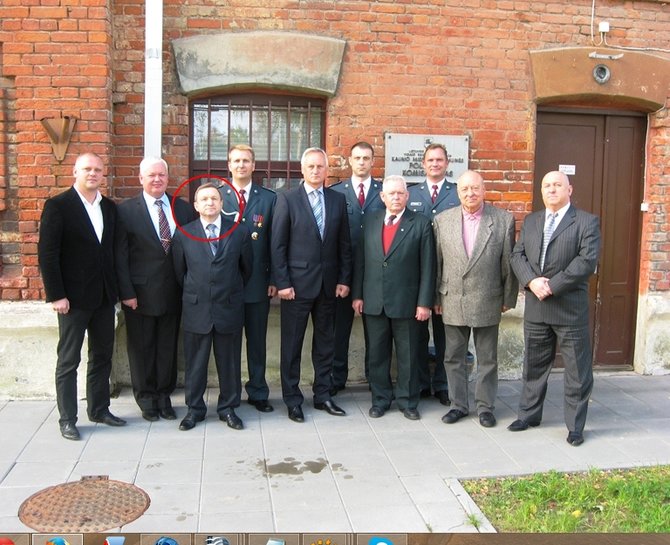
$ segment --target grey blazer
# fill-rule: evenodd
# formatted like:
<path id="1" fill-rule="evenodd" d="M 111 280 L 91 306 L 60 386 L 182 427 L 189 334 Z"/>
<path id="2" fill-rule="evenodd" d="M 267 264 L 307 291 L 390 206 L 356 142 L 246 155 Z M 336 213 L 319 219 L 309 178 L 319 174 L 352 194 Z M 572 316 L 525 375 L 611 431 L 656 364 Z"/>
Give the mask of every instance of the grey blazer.
<path id="1" fill-rule="evenodd" d="M 514 219 L 511 213 L 485 203 L 472 254 L 468 260 L 464 247 L 462 233 L 462 210 L 460 206 L 449 209 L 437 215 L 433 223 L 437 253 L 437 275 L 435 304 L 442 306 L 442 319 L 445 324 L 458 326 L 485 327 L 500 323 L 503 306 L 510 308 L 515 307 L 518 294 L 518 283 L 510 264 L 510 257 L 514 243 Z"/>

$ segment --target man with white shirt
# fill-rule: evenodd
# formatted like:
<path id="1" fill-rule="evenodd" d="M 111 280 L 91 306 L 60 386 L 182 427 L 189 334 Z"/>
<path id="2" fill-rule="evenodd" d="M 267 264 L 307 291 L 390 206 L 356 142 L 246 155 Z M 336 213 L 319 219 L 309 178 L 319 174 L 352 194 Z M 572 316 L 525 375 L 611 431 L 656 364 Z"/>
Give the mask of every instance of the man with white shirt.
<path id="1" fill-rule="evenodd" d="M 139 180 L 144 191 L 118 205 L 119 223 L 116 240 L 116 268 L 127 333 L 127 349 L 133 394 L 145 421 L 156 421 L 160 418 L 173 420 L 177 417 L 169 398 L 176 386 L 177 370 L 177 343 L 181 311 L 181 290 L 176 280 L 172 261 L 171 242 L 177 223 L 184 225 L 195 218 L 195 212 L 187 203 L 166 193 L 169 179 L 167 163 L 162 158 L 148 157 L 141 160 Z"/>
<path id="2" fill-rule="evenodd" d="M 59 333 L 55 379 L 60 431 L 64 439 L 75 440 L 81 439 L 77 426 L 77 370 L 85 334 L 88 333 L 88 355 L 86 396 L 88 420 L 114 426 L 123 426 L 126 422 L 109 412 L 110 396 L 109 382 L 114 339 L 114 306 L 118 297 L 114 261 L 114 240 L 117 217 L 116 207 L 112 201 L 100 194 L 99 189 L 104 178 L 102 160 L 97 154 L 88 152 L 77 157 L 73 171 L 75 181 L 72 188 L 46 201 L 41 218 L 38 257 L 47 300 L 58 315 Z"/>

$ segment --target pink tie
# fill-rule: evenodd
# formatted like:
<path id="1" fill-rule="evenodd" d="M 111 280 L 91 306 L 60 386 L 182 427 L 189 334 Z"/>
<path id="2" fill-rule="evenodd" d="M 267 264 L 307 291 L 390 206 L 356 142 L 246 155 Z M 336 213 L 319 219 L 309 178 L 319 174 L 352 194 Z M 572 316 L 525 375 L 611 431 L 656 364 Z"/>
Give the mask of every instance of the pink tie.
<path id="1" fill-rule="evenodd" d="M 364 204 L 365 200 L 364 188 L 364 184 L 360 182 L 359 189 L 358 200 L 361 207 L 362 208 Z"/>
<path id="2" fill-rule="evenodd" d="M 436 202 L 438 194 L 438 190 L 437 192 L 438 187 L 437 185 L 433 185 L 432 188 L 433 188 L 433 192 L 431 198 L 432 198 L 432 202 L 433 204 Z"/>

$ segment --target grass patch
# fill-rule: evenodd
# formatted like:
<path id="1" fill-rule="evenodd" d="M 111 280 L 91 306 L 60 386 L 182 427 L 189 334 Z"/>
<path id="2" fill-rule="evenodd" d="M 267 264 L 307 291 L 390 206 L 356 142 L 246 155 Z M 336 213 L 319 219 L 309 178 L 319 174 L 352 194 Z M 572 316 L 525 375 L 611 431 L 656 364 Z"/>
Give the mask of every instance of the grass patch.
<path id="1" fill-rule="evenodd" d="M 586 473 L 560 473 L 555 471 L 524 477 L 468 480 L 461 483 L 496 529 L 501 532 L 643 532 L 647 533 L 670 532 L 670 466 L 657 466 L 625 470 L 592 470 Z"/>

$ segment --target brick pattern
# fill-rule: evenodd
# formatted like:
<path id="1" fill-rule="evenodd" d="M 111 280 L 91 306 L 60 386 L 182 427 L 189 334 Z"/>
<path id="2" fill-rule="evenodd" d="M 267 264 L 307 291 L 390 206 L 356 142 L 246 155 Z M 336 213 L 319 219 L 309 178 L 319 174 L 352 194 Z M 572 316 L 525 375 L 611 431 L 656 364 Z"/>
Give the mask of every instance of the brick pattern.
<path id="1" fill-rule="evenodd" d="M 383 176 L 383 132 L 469 134 L 471 167 L 482 172 L 488 182 L 488 199 L 513 212 L 519 222 L 531 208 L 534 143 L 534 116 L 528 50 L 554 47 L 591 45 L 590 2 L 486 0 L 379 0 L 367 3 L 356 0 L 311 0 L 272 2 L 265 0 L 164 0 L 164 32 L 163 155 L 169 163 L 173 188 L 188 175 L 188 99 L 180 93 L 169 40 L 222 31 L 277 30 L 312 33 L 346 39 L 347 47 L 337 96 L 328 101 L 326 148 L 330 157 L 332 182 L 348 175 L 346 156 L 350 145 L 362 138 L 374 144 L 378 160 L 374 175 Z M 38 298 L 40 285 L 34 255 L 37 222 L 44 197 L 70 184 L 73 157 L 85 149 L 94 149 L 109 158 L 113 197 L 123 199 L 138 191 L 138 165 L 143 154 L 144 0 L 72 0 L 62 7 L 51 0 L 4 0 L 0 12 L 3 75 L 16 80 L 17 155 L 22 266 L 29 285 L 2 291 L 1 298 Z M 668 219 L 670 128 L 666 111 L 650 115 L 647 180 L 650 213 L 643 218 L 642 291 L 670 290 L 670 247 Z M 607 18 L 612 28 L 608 38 L 613 45 L 666 48 L 670 14 L 663 3 L 604 0 L 596 5 L 596 22 Z M 62 113 L 80 118 L 65 162 L 57 165 L 38 119 Z"/>

